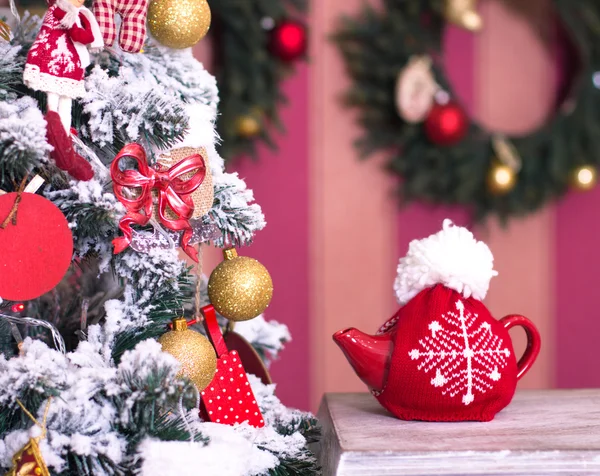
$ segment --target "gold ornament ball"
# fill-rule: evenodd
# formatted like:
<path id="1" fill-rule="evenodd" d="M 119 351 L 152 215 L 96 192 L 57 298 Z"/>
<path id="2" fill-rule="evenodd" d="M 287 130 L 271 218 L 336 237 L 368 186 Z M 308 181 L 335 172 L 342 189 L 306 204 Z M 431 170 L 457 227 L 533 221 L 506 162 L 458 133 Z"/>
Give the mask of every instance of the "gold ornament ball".
<path id="1" fill-rule="evenodd" d="M 191 380 L 195 385 L 199 391 L 204 390 L 211 382 L 215 374 L 217 366 L 217 359 L 215 351 L 212 345 L 206 337 L 199 333 L 188 328 L 185 318 L 173 319 L 173 330 L 166 333 L 161 336 L 158 341 L 161 345 L 163 351 L 170 354 L 178 360 L 181 364 L 181 369 L 179 375 L 184 376 Z"/>
<path id="2" fill-rule="evenodd" d="M 253 115 L 246 115 L 238 118 L 236 122 L 236 130 L 238 134 L 242 137 L 247 138 L 251 138 L 257 136 L 261 131 L 261 125 L 259 119 Z"/>
<path id="3" fill-rule="evenodd" d="M 481 16 L 477 12 L 477 0 L 445 0 L 445 12 L 444 12 L 446 20 L 457 25 L 458 26 L 472 32 L 476 32 L 482 29 L 483 23 Z"/>
<path id="4" fill-rule="evenodd" d="M 597 170 L 595 166 L 589 165 L 584 165 L 576 168 L 572 173 L 571 180 L 571 184 L 574 189 L 581 191 L 588 191 L 592 189 L 596 186 L 597 182 Z"/>
<path id="5" fill-rule="evenodd" d="M 206 0 L 150 0 L 147 17 L 149 30 L 154 38 L 163 45 L 172 48 L 181 49 L 193 46 L 207 34 L 211 23 L 211 13 L 210 8 Z"/>
<path id="6" fill-rule="evenodd" d="M 515 188 L 517 180 L 517 175 L 511 167 L 503 164 L 494 164 L 491 168 L 488 174 L 488 189 L 495 195 L 503 195 L 508 193 Z"/>
<path id="7" fill-rule="evenodd" d="M 233 321 L 244 321 L 252 319 L 261 314 L 269 306 L 273 293 L 273 285 L 271 277 L 266 268 L 256 260 L 251 258 L 238 256 L 234 249 L 224 250 L 224 261 L 217 266 L 211 275 L 208 284 L 208 295 L 210 301 L 218 313 Z"/>

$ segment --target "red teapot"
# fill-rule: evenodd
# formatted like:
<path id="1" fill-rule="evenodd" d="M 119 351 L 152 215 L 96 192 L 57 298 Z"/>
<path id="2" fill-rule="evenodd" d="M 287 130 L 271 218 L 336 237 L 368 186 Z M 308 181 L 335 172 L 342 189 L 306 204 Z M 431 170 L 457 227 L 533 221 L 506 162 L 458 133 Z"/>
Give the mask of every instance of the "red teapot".
<path id="1" fill-rule="evenodd" d="M 493 269 L 493 258 L 487 245 L 476 240 L 467 229 L 453 226 L 447 219 L 442 231 L 425 239 L 411 242 L 407 256 L 400 260 L 395 289 L 402 308 L 378 330 L 377 335 L 369 335 L 353 328 L 338 331 L 333 336 L 357 374 L 383 406 L 400 419 L 431 421 L 489 421 L 511 402 L 518 381 L 532 366 L 540 351 L 541 338 L 534 324 L 523 316 L 511 315 L 496 321 L 481 301 L 487 292 L 490 279 L 497 274 Z M 521 325 L 527 333 L 527 347 L 522 357 L 517 361 L 508 329 Z"/>

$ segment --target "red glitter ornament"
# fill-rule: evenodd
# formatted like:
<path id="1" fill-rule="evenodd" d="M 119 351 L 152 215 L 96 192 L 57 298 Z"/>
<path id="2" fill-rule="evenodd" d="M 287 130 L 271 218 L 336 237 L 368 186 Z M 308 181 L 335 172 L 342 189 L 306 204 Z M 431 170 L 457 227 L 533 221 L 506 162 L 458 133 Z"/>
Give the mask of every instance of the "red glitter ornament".
<path id="1" fill-rule="evenodd" d="M 453 145 L 461 141 L 465 136 L 468 130 L 469 124 L 468 118 L 460 106 L 454 102 L 451 101 L 445 104 L 434 104 L 427 117 L 424 124 L 425 132 L 430 141 L 441 146 L 448 146 Z"/>
<path id="2" fill-rule="evenodd" d="M 306 28 L 302 23 L 291 20 L 285 20 L 272 29 L 270 39 L 269 48 L 273 55 L 277 56 L 281 60 L 287 62 L 293 61 L 305 55 L 307 50 L 307 33 Z"/>

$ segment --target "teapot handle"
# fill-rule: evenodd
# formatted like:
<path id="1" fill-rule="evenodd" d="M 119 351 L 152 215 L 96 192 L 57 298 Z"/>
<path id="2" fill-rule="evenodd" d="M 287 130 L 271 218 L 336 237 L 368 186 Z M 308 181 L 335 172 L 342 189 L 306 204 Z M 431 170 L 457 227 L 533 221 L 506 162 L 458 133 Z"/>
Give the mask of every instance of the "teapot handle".
<path id="1" fill-rule="evenodd" d="M 521 315 L 515 315 L 509 315 L 501 319 L 500 321 L 504 326 L 506 330 L 508 330 L 516 326 L 520 326 L 524 328 L 527 338 L 527 345 L 524 354 L 519 360 L 517 365 L 518 369 L 517 380 L 521 379 L 526 374 L 533 364 L 539 354 L 541 346 L 541 337 L 535 325 L 528 319 Z"/>

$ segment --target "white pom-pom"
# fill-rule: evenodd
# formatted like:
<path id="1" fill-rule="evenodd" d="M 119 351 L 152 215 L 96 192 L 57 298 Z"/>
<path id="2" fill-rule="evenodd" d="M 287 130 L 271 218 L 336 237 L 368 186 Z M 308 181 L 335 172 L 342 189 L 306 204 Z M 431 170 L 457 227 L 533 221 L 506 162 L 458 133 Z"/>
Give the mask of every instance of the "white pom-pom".
<path id="1" fill-rule="evenodd" d="M 493 256 L 489 248 L 485 243 L 476 240 L 472 233 L 466 228 L 455 226 L 447 218 L 443 223 L 443 229 L 439 232 L 424 239 L 412 241 L 409 245 L 409 250 L 406 256 L 399 260 L 394 288 L 399 304 L 404 305 L 421 291 L 437 284 L 441 284 L 460 293 L 466 298 L 472 297 L 482 301 L 486 296 L 491 278 L 498 274 L 493 268 Z"/>

